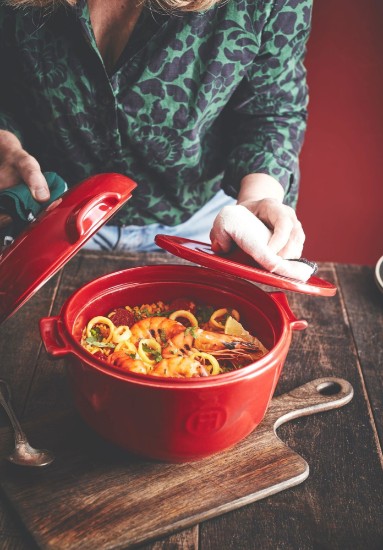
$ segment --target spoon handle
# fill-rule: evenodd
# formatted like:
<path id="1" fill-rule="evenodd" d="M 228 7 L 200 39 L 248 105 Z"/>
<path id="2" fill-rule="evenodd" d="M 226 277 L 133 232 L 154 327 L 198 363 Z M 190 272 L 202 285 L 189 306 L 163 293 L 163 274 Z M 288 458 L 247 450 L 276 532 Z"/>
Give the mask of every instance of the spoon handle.
<path id="1" fill-rule="evenodd" d="M 10 420 L 14 430 L 15 443 L 18 444 L 27 442 L 27 440 L 19 421 L 13 409 L 11 402 L 11 395 L 9 387 L 6 381 L 0 378 L 0 404 L 2 405 Z"/>

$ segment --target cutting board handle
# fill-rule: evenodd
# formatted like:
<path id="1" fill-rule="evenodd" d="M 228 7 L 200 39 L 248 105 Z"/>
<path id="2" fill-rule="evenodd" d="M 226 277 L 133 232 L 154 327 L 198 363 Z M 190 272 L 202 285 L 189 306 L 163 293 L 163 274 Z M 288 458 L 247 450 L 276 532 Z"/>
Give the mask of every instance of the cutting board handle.
<path id="1" fill-rule="evenodd" d="M 265 421 L 265 423 L 271 424 L 275 429 L 284 423 L 292 419 L 317 413 L 341 407 L 350 402 L 353 396 L 353 388 L 349 382 L 343 379 L 334 377 L 325 377 L 314 380 L 296 388 L 289 392 L 277 397 L 272 398 Z"/>

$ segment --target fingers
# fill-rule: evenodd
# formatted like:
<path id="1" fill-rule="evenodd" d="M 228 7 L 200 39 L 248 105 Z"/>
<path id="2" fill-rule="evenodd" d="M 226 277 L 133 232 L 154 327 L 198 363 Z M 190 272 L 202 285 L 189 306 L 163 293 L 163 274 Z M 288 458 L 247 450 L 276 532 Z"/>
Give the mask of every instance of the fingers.
<path id="1" fill-rule="evenodd" d="M 294 226 L 292 219 L 288 217 L 281 215 L 276 219 L 275 224 L 273 229 L 273 233 L 270 239 L 269 244 L 270 248 L 276 253 L 280 253 L 284 248 L 288 247 L 289 240 Z"/>
<path id="2" fill-rule="evenodd" d="M 300 222 L 296 219 L 295 212 L 293 217 L 290 208 L 279 210 L 279 215 L 274 217 L 276 224 L 273 235 L 263 222 L 252 212 L 248 208 L 241 205 L 225 206 L 215 219 L 210 235 L 212 242 L 212 250 L 217 253 L 229 251 L 234 242 L 245 252 L 264 268 L 274 273 L 299 280 L 305 281 L 312 275 L 313 267 L 302 262 L 288 261 L 284 258 L 299 258 L 303 247 L 304 235 Z M 283 247 L 278 252 L 269 245 L 274 237 L 274 248 Z"/>
<path id="3" fill-rule="evenodd" d="M 305 240 L 305 235 L 301 223 L 297 220 L 296 224 L 294 224 L 293 228 L 290 234 L 290 238 L 287 244 L 279 253 L 283 258 L 290 259 L 297 259 L 301 258 L 304 244 Z"/>
<path id="4" fill-rule="evenodd" d="M 296 218 L 286 217 L 280 217 L 276 222 L 272 236 L 269 242 L 269 247 L 283 258 L 297 259 L 301 257 L 305 239 L 305 235 L 301 223 Z"/>
<path id="5" fill-rule="evenodd" d="M 50 195 L 47 183 L 41 172 L 39 164 L 36 159 L 27 153 L 23 148 L 18 138 L 10 132 L 4 130 L 0 130 L 0 189 L 5 189 L 16 185 L 22 181 L 30 188 L 32 196 L 38 201 L 41 202 L 48 200 Z"/>
<path id="6" fill-rule="evenodd" d="M 225 253 L 229 252 L 232 246 L 233 242 L 230 233 L 230 227 L 228 228 L 227 226 L 232 224 L 232 221 L 230 215 L 226 209 L 232 207 L 224 207 L 219 213 L 215 219 L 213 225 L 211 232 L 210 230 L 211 249 L 216 253 Z"/>
<path id="7" fill-rule="evenodd" d="M 272 235 L 269 241 L 269 246 L 272 250 L 283 258 L 289 258 L 296 259 L 301 257 L 302 252 L 305 239 L 305 235 L 301 224 L 297 218 L 295 211 L 291 207 L 273 199 L 263 199 L 263 200 L 251 202 L 246 206 L 269 227 L 272 229 Z"/>
<path id="8" fill-rule="evenodd" d="M 48 200 L 50 196 L 48 185 L 41 171 L 39 164 L 35 158 L 25 152 L 24 152 L 15 160 L 15 166 L 20 176 L 20 178 L 29 188 L 34 199 L 39 202 L 43 202 Z"/>
<path id="9" fill-rule="evenodd" d="M 265 225 L 245 207 L 238 205 L 224 207 L 215 219 L 211 233 L 212 245 L 213 252 L 228 252 L 234 242 L 257 262 L 268 270 L 272 270 L 283 259 L 267 246 L 271 233 Z"/>

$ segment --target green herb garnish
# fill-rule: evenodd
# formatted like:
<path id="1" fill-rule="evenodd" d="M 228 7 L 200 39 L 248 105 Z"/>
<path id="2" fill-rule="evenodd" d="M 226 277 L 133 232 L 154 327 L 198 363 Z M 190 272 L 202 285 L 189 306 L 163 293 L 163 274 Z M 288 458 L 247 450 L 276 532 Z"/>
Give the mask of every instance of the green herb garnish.
<path id="1" fill-rule="evenodd" d="M 167 343 L 168 338 L 165 330 L 160 328 L 159 330 L 158 328 L 158 334 L 160 338 L 161 342 L 166 343 Z"/>
<path id="2" fill-rule="evenodd" d="M 96 347 L 103 348 L 115 348 L 115 344 L 114 344 L 110 342 L 107 343 L 98 341 L 95 337 L 92 336 L 85 339 L 86 342 Z"/>
<path id="3" fill-rule="evenodd" d="M 185 335 L 190 334 L 194 339 L 196 336 L 196 332 L 197 334 L 198 327 L 192 326 L 190 326 L 185 329 Z"/>
<path id="4" fill-rule="evenodd" d="M 161 361 L 163 357 L 159 351 L 155 350 L 148 345 L 147 344 L 143 344 L 142 347 L 143 351 L 149 355 L 153 357 L 154 361 L 157 362 Z"/>
<path id="5" fill-rule="evenodd" d="M 96 326 L 95 326 L 90 329 L 91 336 L 92 338 L 97 341 L 100 342 L 102 341 L 103 336 L 102 336 L 100 328 Z"/>

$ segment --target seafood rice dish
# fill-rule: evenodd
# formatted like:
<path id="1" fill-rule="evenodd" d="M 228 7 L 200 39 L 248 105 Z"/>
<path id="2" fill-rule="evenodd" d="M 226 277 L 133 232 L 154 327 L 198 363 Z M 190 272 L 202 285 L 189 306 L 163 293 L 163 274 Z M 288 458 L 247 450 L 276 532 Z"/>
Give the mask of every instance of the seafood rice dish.
<path id="1" fill-rule="evenodd" d="M 159 301 L 155 303 L 135 306 L 121 306 L 104 315 L 96 316 L 89 320 L 82 333 L 81 345 L 95 357 L 105 362 L 110 368 L 152 376 L 186 378 L 214 376 L 240 368 L 253 363 L 265 355 L 268 351 L 259 339 L 242 326 L 240 313 L 234 309 L 224 307 L 218 308 L 209 305 L 197 303 L 186 298 L 179 298 L 169 303 Z"/>

